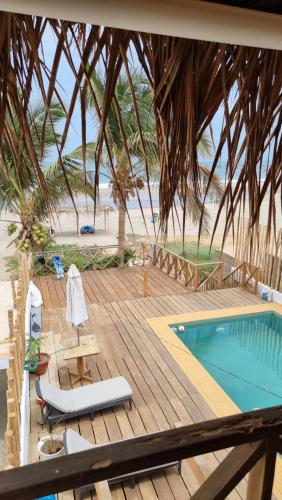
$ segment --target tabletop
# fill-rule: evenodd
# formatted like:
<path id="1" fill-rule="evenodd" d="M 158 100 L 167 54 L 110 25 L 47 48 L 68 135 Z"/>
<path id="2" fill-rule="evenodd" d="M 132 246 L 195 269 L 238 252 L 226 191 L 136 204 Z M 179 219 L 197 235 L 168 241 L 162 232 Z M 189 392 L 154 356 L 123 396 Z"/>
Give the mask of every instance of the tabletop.
<path id="1" fill-rule="evenodd" d="M 77 358 L 85 356 L 94 355 L 100 353 L 100 349 L 95 336 L 93 335 L 90 335 L 86 336 L 82 336 L 80 339 L 80 345 L 67 349 L 63 357 L 64 360 L 68 360 L 70 359 Z"/>

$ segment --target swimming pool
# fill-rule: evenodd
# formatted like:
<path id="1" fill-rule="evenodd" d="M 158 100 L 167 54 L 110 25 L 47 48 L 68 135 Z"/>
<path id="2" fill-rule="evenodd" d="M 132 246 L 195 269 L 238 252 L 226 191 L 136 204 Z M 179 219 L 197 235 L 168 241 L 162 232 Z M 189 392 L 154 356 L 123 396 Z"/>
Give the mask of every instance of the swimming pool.
<path id="1" fill-rule="evenodd" d="M 282 317 L 274 312 L 261 313 L 244 315 L 193 322 L 169 325 L 184 344 L 240 409 L 244 411 L 278 405 L 282 404 Z M 184 326 L 184 331 L 179 331 L 178 326 Z"/>

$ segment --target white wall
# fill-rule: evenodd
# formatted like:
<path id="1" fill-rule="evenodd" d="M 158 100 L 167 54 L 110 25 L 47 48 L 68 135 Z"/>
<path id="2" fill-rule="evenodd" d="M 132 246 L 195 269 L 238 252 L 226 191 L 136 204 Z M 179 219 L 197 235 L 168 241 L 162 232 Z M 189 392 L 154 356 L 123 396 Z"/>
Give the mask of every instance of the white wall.
<path id="1" fill-rule="evenodd" d="M 29 399 L 29 371 L 24 371 L 23 385 L 21 405 L 21 435 L 20 442 L 21 448 L 20 461 L 20 465 L 26 465 L 28 462 L 28 448 L 30 428 L 30 422 Z"/>

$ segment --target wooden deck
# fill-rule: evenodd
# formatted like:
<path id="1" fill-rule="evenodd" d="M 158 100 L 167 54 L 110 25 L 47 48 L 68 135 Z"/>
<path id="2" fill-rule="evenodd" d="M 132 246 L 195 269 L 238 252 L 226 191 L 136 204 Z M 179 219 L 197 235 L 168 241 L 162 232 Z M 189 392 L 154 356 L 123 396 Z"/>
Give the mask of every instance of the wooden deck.
<path id="1" fill-rule="evenodd" d="M 144 267 L 134 267 L 114 268 L 98 271 L 85 271 L 81 273 L 85 295 L 86 303 L 91 304 L 95 303 L 102 304 L 108 302 L 134 299 L 143 297 Z M 34 282 L 40 289 L 43 295 L 44 305 L 46 309 L 53 308 L 65 307 L 66 303 L 66 284 L 67 278 L 58 280 L 55 275 L 47 277 L 34 278 Z M 155 267 L 148 267 L 149 280 L 148 284 L 149 288 L 150 296 L 162 296 L 164 295 L 189 293 L 192 290 L 185 288 L 183 284 L 170 277 L 167 277 L 165 273 L 161 272 Z"/>
<path id="2" fill-rule="evenodd" d="M 95 382 L 122 374 L 133 388 L 133 408 L 130 412 L 127 406 L 106 410 L 96 415 L 93 422 L 87 416 L 71 422 L 69 426 L 94 443 L 104 443 L 171 428 L 178 422 L 187 424 L 213 418 L 214 414 L 148 325 L 146 318 L 182 313 L 192 311 L 208 310 L 261 303 L 260 299 L 243 289 L 233 289 L 189 294 L 183 286 L 156 269 L 149 269 L 149 282 L 150 296 L 142 299 L 142 269 L 131 268 L 82 273 L 88 305 L 89 320 L 81 335 L 95 333 L 102 353 L 87 358 L 87 365 Z M 75 342 L 75 332 L 65 324 L 65 283 L 51 278 L 40 278 L 35 281 L 42 291 L 45 307 L 43 314 L 43 334 L 47 336 L 46 347 L 52 353 L 47 380 L 65 389 L 72 388 L 69 370 L 74 368 L 74 362 L 62 361 L 63 351 L 57 352 L 68 341 Z M 181 476 L 173 469 L 139 480 L 133 490 L 128 483 L 111 486 L 113 498 L 120 500 L 128 499 L 137 500 L 145 499 L 182 500 L 188 499 L 198 488 L 200 479 L 194 475 L 189 462 L 184 462 Z M 34 393 L 34 377 L 31 377 L 30 401 L 31 409 L 30 462 L 38 460 L 37 447 L 38 437 L 47 433 L 38 422 L 39 412 Z M 196 458 L 206 478 L 227 453 L 223 450 L 214 454 L 209 454 Z M 228 498 L 236 499 L 245 498 L 246 484 L 243 480 Z M 74 499 L 73 492 L 67 492 L 59 495 L 60 500 Z M 96 498 L 93 492 L 84 498 Z"/>

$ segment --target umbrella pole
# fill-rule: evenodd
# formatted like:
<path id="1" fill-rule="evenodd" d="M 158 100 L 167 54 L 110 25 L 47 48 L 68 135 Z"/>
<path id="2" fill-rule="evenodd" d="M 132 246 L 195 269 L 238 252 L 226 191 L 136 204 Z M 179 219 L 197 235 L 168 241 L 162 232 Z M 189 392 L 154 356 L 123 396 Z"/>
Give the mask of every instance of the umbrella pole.
<path id="1" fill-rule="evenodd" d="M 79 332 L 79 328 L 77 328 L 77 335 L 78 347 L 80 344 L 80 339 Z"/>

